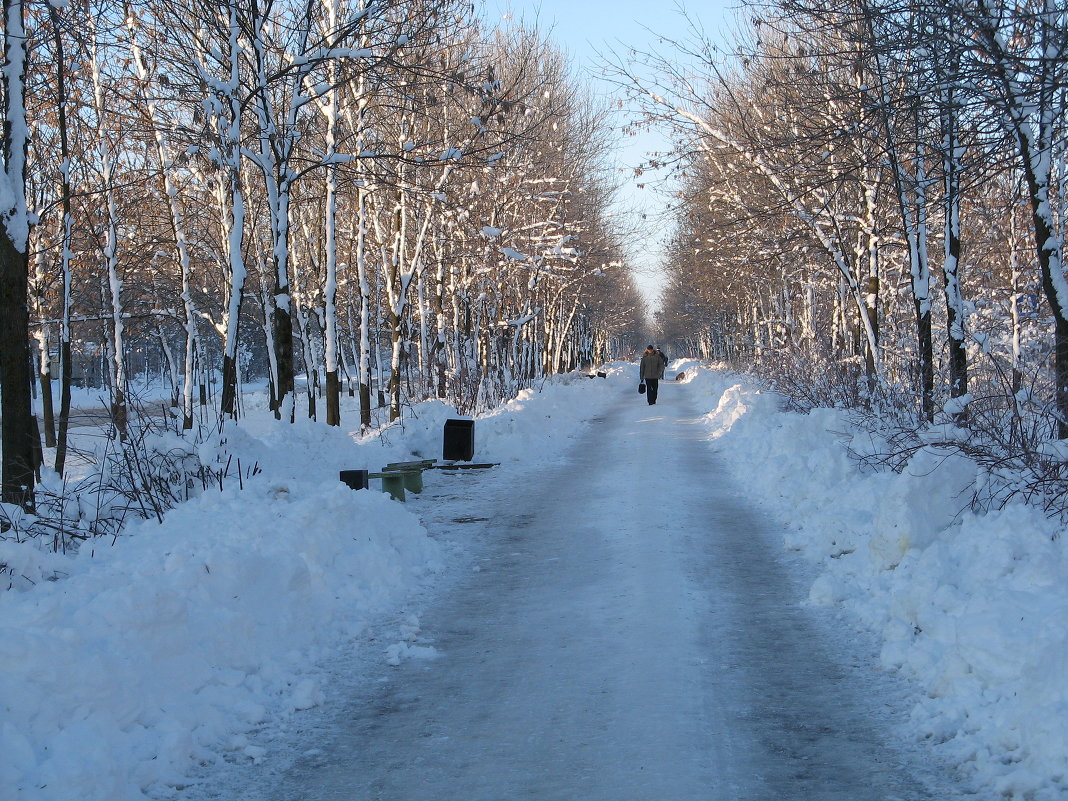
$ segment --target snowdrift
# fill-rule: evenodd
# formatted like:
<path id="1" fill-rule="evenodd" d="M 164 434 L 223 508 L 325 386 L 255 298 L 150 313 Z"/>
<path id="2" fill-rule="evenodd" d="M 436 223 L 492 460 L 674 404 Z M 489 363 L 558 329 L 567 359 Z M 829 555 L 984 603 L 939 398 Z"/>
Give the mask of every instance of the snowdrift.
<path id="1" fill-rule="evenodd" d="M 759 391 L 745 378 L 723 371 L 701 370 L 695 388 L 706 396 L 708 434 L 740 483 L 787 527 L 786 545 L 816 563 L 820 572 L 809 593 L 811 603 L 842 608 L 846 619 L 874 633 L 883 644 L 881 658 L 886 668 L 902 671 L 918 690 L 911 723 L 915 736 L 926 740 L 992 796 L 1050 801 L 1065 798 L 1068 791 L 1068 567 L 1062 528 L 1034 508 L 1018 504 L 980 515 L 967 509 L 977 477 L 976 465 L 958 453 L 931 447 L 918 452 L 902 472 L 862 473 L 847 457 L 843 438 L 855 434 L 841 410 L 818 409 L 806 415 L 785 412 L 777 395 Z"/>

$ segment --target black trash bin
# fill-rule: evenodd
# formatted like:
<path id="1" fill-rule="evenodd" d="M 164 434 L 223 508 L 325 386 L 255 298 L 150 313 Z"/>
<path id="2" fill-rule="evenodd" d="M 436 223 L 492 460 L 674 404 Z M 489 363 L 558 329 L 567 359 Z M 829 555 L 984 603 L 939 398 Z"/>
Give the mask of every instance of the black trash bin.
<path id="1" fill-rule="evenodd" d="M 449 419 L 444 424 L 443 451 L 443 461 L 471 461 L 474 455 L 473 420 Z"/>
<path id="2" fill-rule="evenodd" d="M 368 489 L 368 470 L 340 470 L 340 480 L 353 490 Z"/>

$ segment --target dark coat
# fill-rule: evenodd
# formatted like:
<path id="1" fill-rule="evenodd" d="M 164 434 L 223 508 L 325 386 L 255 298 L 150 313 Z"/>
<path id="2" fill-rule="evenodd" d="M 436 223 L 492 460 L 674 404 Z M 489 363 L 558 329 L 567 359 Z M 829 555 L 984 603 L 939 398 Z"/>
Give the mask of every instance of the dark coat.
<path id="1" fill-rule="evenodd" d="M 641 380 L 653 379 L 658 380 L 664 377 L 667 360 L 664 356 L 656 351 L 643 353 L 640 363 L 640 371 L 639 375 Z"/>

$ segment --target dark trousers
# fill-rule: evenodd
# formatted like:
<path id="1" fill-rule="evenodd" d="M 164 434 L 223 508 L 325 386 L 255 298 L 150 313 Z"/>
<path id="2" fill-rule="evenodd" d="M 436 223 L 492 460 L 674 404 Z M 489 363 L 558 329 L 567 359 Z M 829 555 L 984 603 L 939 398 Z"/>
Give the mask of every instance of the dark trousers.
<path id="1" fill-rule="evenodd" d="M 659 379 L 649 379 L 645 379 L 647 401 L 649 405 L 655 404 L 657 397 Z"/>

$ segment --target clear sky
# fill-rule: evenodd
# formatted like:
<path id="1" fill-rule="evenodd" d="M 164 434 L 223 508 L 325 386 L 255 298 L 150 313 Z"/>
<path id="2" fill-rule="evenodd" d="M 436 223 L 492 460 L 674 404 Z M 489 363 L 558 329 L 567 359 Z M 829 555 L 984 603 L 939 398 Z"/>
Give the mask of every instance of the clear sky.
<path id="1" fill-rule="evenodd" d="M 573 57 L 575 65 L 589 75 L 595 91 L 614 97 L 614 87 L 600 79 L 600 54 L 611 49 L 625 54 L 629 47 L 651 51 L 663 46 L 657 42 L 660 37 L 679 38 L 686 34 L 688 26 L 679 10 L 680 6 L 670 0 L 483 0 L 486 17 L 492 22 L 508 18 L 536 23 Z M 621 176 L 628 182 L 622 191 L 619 213 L 628 216 L 626 230 L 643 230 L 642 243 L 631 255 L 643 293 L 654 303 L 658 290 L 657 270 L 660 263 L 662 239 L 671 229 L 659 218 L 665 203 L 650 186 L 649 177 L 635 178 L 634 171 L 650 151 L 664 150 L 667 141 L 651 133 L 630 137 L 619 130 L 615 158 Z M 700 0 L 686 4 L 686 11 L 699 21 L 710 37 L 717 38 L 730 27 L 731 8 L 737 5 L 737 0 Z M 638 189 L 638 183 L 646 183 L 646 189 Z"/>

